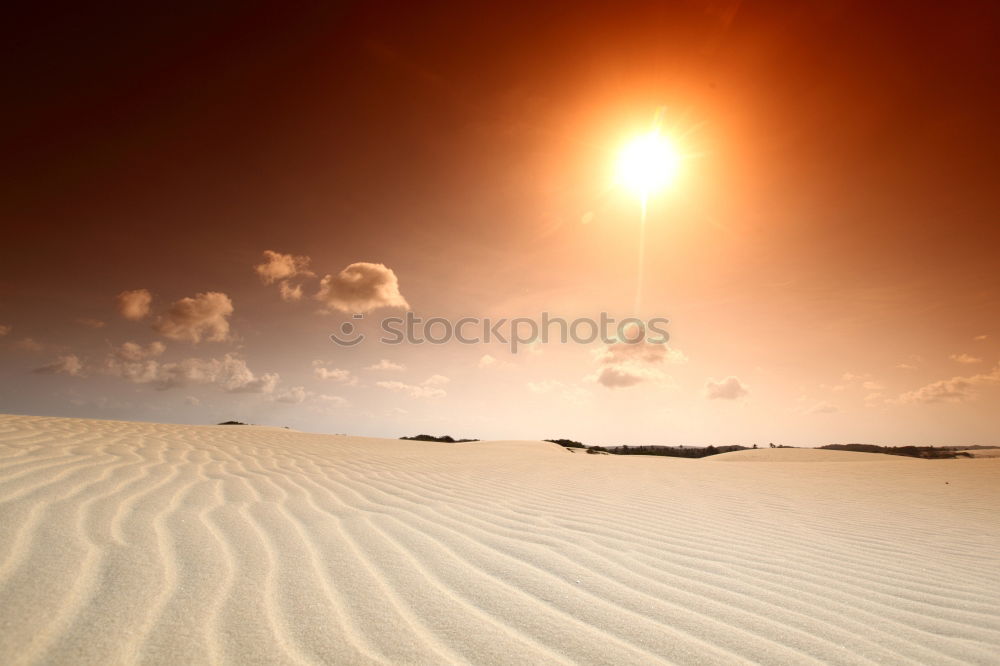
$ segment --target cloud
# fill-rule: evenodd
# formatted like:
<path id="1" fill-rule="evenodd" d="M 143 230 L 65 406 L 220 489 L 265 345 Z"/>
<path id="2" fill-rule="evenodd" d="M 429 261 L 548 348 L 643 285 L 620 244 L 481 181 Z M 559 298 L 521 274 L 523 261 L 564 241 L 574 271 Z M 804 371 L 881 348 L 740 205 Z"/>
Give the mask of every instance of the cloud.
<path id="1" fill-rule="evenodd" d="M 151 359 L 128 361 L 115 354 L 107 356 L 103 369 L 104 373 L 138 384 L 150 384 L 159 390 L 195 385 L 212 385 L 230 393 L 273 393 L 279 380 L 279 375 L 275 373 L 266 373 L 258 376 L 250 370 L 244 359 L 228 353 L 221 359 L 189 358 L 181 361 L 164 363 Z"/>
<path id="2" fill-rule="evenodd" d="M 292 302 L 301 300 L 303 293 L 301 285 L 293 285 L 283 280 L 279 285 L 279 290 L 282 300 Z"/>
<path id="3" fill-rule="evenodd" d="M 829 413 L 834 413 L 840 411 L 838 406 L 827 401 L 821 401 L 813 405 L 806 410 L 806 413 L 810 414 Z"/>
<path id="4" fill-rule="evenodd" d="M 271 284 L 275 282 L 301 276 L 311 276 L 315 275 L 308 268 L 311 259 L 306 256 L 294 256 L 290 254 L 283 254 L 270 250 L 264 250 L 265 262 L 255 266 L 254 270 L 265 284 Z"/>
<path id="5" fill-rule="evenodd" d="M 844 372 L 841 378 L 843 380 L 841 381 L 850 382 L 857 380 L 865 380 L 870 378 L 872 376 L 868 373 L 860 374 L 849 372 Z"/>
<path id="6" fill-rule="evenodd" d="M 962 402 L 974 399 L 977 394 L 976 389 L 981 386 L 1000 383 L 1000 365 L 991 372 L 962 377 L 958 376 L 933 382 L 917 389 L 901 394 L 894 402 L 901 404 L 953 402 Z"/>
<path id="7" fill-rule="evenodd" d="M 318 401 L 337 406 L 343 406 L 349 404 L 347 400 L 341 396 L 326 394 L 318 394 L 315 396 Z"/>
<path id="8" fill-rule="evenodd" d="M 399 290 L 397 277 L 393 271 L 380 263 L 357 262 L 348 266 L 336 276 L 327 275 L 321 280 L 320 289 L 315 298 L 323 302 L 328 308 L 345 312 L 366 312 L 383 307 L 395 307 L 408 308 L 409 306 Z"/>
<path id="9" fill-rule="evenodd" d="M 165 314 L 158 317 L 154 325 L 156 331 L 171 339 L 197 343 L 204 339 L 208 341 L 225 341 L 229 333 L 229 323 L 227 318 L 233 313 L 234 309 L 232 302 L 226 294 L 218 292 L 198 293 L 194 298 L 188 297 L 176 301 Z"/>
<path id="10" fill-rule="evenodd" d="M 86 327 L 96 329 L 104 328 L 106 326 L 106 322 L 97 319 L 91 318 L 78 318 L 75 322 Z"/>
<path id="11" fill-rule="evenodd" d="M 973 338 L 974 341 L 981 341 L 986 340 L 989 336 L 986 334 L 980 334 L 982 335 L 978 335 Z"/>
<path id="12" fill-rule="evenodd" d="M 983 359 L 978 357 L 975 357 L 966 353 L 959 354 L 951 354 L 950 359 L 959 363 L 966 364 L 974 364 L 981 363 Z"/>
<path id="13" fill-rule="evenodd" d="M 405 370 L 405 366 L 386 359 L 382 359 L 377 363 L 366 367 L 365 370 L 388 371 L 400 371 Z"/>
<path id="14" fill-rule="evenodd" d="M 638 326 L 631 326 L 625 333 L 625 340 L 639 340 L 635 342 L 621 341 L 595 349 L 595 357 L 598 363 L 598 370 L 590 378 L 609 388 L 624 388 L 646 381 L 664 379 L 661 367 L 667 364 L 678 364 L 687 362 L 687 357 L 679 350 L 671 348 L 667 344 L 646 341 L 644 332 Z"/>
<path id="15" fill-rule="evenodd" d="M 133 362 L 155 357 L 162 355 L 167 347 L 161 342 L 155 341 L 144 347 L 139 344 L 132 342 L 126 342 L 120 347 L 113 351 L 114 356 L 120 360 L 128 362 Z"/>
<path id="16" fill-rule="evenodd" d="M 485 368 L 494 366 L 499 362 L 496 358 L 488 354 L 484 354 L 479 360 L 477 364 L 478 368 Z"/>
<path id="17" fill-rule="evenodd" d="M 376 386 L 392 391 L 408 393 L 411 397 L 418 398 L 441 398 L 447 395 L 445 391 L 439 387 L 448 383 L 450 379 L 441 375 L 433 375 L 419 385 L 413 385 L 398 381 L 382 381 L 376 382 Z"/>
<path id="18" fill-rule="evenodd" d="M 35 369 L 33 372 L 40 374 L 65 374 L 70 376 L 79 377 L 84 376 L 84 369 L 83 364 L 79 358 L 73 354 L 58 357 L 53 363 Z"/>
<path id="19" fill-rule="evenodd" d="M 869 380 L 862 383 L 862 387 L 866 390 L 873 391 L 879 391 L 884 389 L 886 387 L 884 385 L 878 382 Z"/>
<path id="20" fill-rule="evenodd" d="M 136 289 L 138 290 L 124 291 L 118 294 L 117 299 L 118 313 L 126 319 L 136 321 L 143 319 L 149 314 L 152 301 L 152 294 L 146 289 Z"/>
<path id="21" fill-rule="evenodd" d="M 278 394 L 274 398 L 276 402 L 291 404 L 300 404 L 306 400 L 310 395 L 303 386 L 296 386 L 288 389 Z"/>
<path id="22" fill-rule="evenodd" d="M 195 396 L 189 396 L 186 396 L 184 400 L 185 404 L 192 406 L 198 406 L 201 404 L 201 400 Z"/>
<path id="23" fill-rule="evenodd" d="M 0 337 L 3 337 L 9 334 L 12 329 L 12 326 L 8 325 L 0 325 Z"/>
<path id="24" fill-rule="evenodd" d="M 746 386 L 736 376 L 729 376 L 724 379 L 717 381 L 711 378 L 706 381 L 705 388 L 706 397 L 710 399 L 720 399 L 733 400 L 748 395 L 749 392 Z"/>
<path id="25" fill-rule="evenodd" d="M 336 368 L 327 368 L 327 363 L 321 360 L 315 360 L 313 363 L 315 377 L 325 380 L 331 380 L 343 383 L 349 385 L 357 385 L 358 379 L 349 370 Z"/>

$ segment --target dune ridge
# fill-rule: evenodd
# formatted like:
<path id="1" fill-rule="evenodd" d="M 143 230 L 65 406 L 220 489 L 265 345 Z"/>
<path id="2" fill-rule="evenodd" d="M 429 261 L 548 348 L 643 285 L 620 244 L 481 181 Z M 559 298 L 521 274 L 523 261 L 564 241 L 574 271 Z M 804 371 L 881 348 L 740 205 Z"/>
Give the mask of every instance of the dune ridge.
<path id="1" fill-rule="evenodd" d="M 1000 459 L 922 460 L 840 452 L 814 456 L 754 450 L 704 459 L 587 456 L 544 442 L 435 443 L 323 435 L 249 426 L 192 426 L 0 415 L 0 660 L 4 663 L 579 663 L 988 664 L 1000 654 L 1000 521 Z"/>

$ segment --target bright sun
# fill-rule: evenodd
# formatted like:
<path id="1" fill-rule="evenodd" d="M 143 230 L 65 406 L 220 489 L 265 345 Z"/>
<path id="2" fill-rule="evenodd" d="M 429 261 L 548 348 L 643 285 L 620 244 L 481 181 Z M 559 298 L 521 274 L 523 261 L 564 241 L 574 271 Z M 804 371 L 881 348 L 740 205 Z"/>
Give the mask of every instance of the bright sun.
<path id="1" fill-rule="evenodd" d="M 620 155 L 617 167 L 617 175 L 619 183 L 631 189 L 644 198 L 670 184 L 676 176 L 680 162 L 680 156 L 673 144 L 656 130 L 632 140 L 625 146 Z"/>

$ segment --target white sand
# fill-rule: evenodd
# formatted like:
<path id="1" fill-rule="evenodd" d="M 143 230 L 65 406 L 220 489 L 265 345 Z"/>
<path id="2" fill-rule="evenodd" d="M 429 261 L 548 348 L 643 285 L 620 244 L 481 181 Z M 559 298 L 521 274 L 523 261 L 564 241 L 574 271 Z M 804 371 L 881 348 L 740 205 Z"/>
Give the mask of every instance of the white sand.
<path id="1" fill-rule="evenodd" d="M 921 460 L 837 452 L 760 450 L 700 460 L 588 455 L 537 442 L 446 444 L 306 434 L 270 428 L 231 426 L 202 427 L 14 416 L 0 417 L 0 663 L 108 664 L 138 662 L 171 663 L 659 663 L 999 663 L 1000 646 L 1000 459 Z"/>

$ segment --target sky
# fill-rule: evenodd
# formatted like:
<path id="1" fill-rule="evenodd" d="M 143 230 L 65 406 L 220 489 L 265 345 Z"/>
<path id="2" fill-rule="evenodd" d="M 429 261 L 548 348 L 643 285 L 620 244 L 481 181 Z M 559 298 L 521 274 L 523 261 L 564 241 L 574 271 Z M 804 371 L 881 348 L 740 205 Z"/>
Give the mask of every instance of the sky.
<path id="1" fill-rule="evenodd" d="M 995 3 L 754 2 L 691 0 L 653 3 L 291 3 L 190 3 L 198 6 L 31 8 L 5 22 L 0 265 L 0 408 L 2 412 L 189 423 L 238 420 L 321 432 L 393 437 L 426 433 L 490 439 L 572 438 L 590 444 L 1000 444 L 1000 292 L 997 163 L 1000 152 L 999 9 Z M 379 341 L 383 319 L 512 319 L 663 317 L 669 343 L 535 341 L 516 350 L 500 342 L 389 345 Z M 640 198 L 614 178 L 622 145 L 657 126 L 681 155 L 676 180 L 649 197 L 643 226 Z M 346 323 L 366 339 L 351 347 L 333 342 Z"/>

